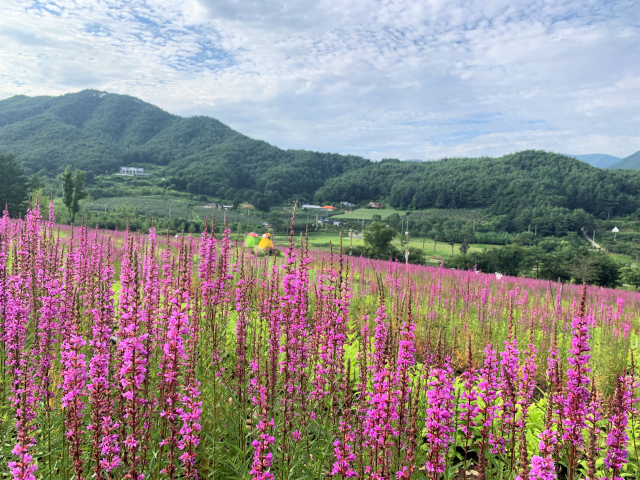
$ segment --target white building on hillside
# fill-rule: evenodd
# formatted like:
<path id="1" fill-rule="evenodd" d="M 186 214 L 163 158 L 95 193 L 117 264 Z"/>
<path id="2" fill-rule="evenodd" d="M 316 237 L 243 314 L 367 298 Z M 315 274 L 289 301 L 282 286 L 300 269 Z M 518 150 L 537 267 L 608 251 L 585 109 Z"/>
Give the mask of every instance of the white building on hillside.
<path id="1" fill-rule="evenodd" d="M 128 167 L 121 167 L 120 174 L 116 174 L 116 175 L 121 176 L 148 176 L 151 174 L 147 173 L 144 173 L 144 169 L 142 168 Z"/>

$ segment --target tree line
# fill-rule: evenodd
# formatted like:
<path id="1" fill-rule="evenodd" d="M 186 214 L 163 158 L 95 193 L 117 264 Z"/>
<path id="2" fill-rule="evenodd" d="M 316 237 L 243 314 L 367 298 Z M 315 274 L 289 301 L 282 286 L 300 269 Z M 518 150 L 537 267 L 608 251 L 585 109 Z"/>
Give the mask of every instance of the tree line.
<path id="1" fill-rule="evenodd" d="M 447 159 L 431 162 L 402 162 L 390 159 L 351 171 L 327 181 L 315 194 L 316 202 L 345 202 L 358 203 L 370 200 L 380 200 L 398 209 L 459 208 L 483 208 L 496 215 L 507 215 L 511 220 L 540 208 L 563 208 L 582 211 L 599 216 L 628 214 L 637 210 L 640 205 L 640 172 L 629 170 L 600 170 L 577 160 L 549 152 L 529 150 L 497 158 L 475 158 Z"/>
<path id="2" fill-rule="evenodd" d="M 525 246 L 521 244 L 513 244 L 498 248 L 483 249 L 482 251 L 469 251 L 464 242 L 459 247 L 460 254 L 444 257 L 444 267 L 515 276 L 520 276 L 564 282 L 587 283 L 605 287 L 614 288 L 624 283 L 637 288 L 640 284 L 640 265 L 621 265 L 603 252 L 592 251 L 575 237 L 569 236 L 569 241 L 552 238 L 547 239 L 534 246 Z M 405 236 L 399 235 L 401 242 L 400 249 L 390 242 L 399 234 L 393 227 L 378 221 L 373 221 L 363 233 L 365 245 L 347 249 L 350 255 L 362 256 L 378 259 L 392 259 L 415 264 L 424 264 L 426 259 L 423 249 L 413 247 L 407 248 Z M 449 236 L 447 242 L 452 245 L 452 254 L 456 238 Z M 473 234 L 467 231 L 466 235 Z"/>

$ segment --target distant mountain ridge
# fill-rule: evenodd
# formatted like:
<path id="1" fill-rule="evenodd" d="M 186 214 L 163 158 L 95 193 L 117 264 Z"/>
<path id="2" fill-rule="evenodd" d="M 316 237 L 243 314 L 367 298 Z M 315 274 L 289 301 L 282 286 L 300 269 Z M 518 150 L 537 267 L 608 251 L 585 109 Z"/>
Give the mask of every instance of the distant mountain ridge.
<path id="1" fill-rule="evenodd" d="M 584 155 L 567 155 L 589 164 L 595 167 L 600 168 L 607 168 L 611 165 L 621 160 L 620 158 L 611 155 L 603 154 L 586 154 Z"/>
<path id="2" fill-rule="evenodd" d="M 640 170 L 640 151 L 638 151 L 633 154 L 629 156 L 624 158 L 608 167 L 610 169 L 629 169 Z"/>

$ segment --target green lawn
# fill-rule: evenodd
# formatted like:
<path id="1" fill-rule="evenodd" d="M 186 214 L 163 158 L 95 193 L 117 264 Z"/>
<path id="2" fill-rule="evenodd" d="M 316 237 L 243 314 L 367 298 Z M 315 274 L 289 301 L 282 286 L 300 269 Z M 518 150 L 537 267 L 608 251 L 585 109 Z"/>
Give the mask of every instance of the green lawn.
<path id="1" fill-rule="evenodd" d="M 329 251 L 330 242 L 334 247 L 334 251 L 338 251 L 340 240 L 339 234 L 334 233 L 314 232 L 309 234 L 309 244 L 311 250 Z M 438 242 L 435 246 L 435 251 L 433 240 L 427 239 L 423 250 L 426 256 L 440 258 L 451 255 L 452 249 L 450 244 Z M 342 240 L 343 246 L 343 250 L 348 252 L 350 246 L 360 246 L 364 245 L 364 239 L 353 239 L 353 244 L 345 232 Z M 278 233 L 275 237 L 276 245 L 282 246 L 288 242 L 288 237 Z M 468 251 L 480 251 L 486 248 L 496 248 L 496 245 L 479 245 L 472 244 Z M 422 239 L 410 240 L 410 247 L 423 249 L 423 244 Z M 392 243 L 400 250 L 402 245 L 397 237 Z M 459 250 L 460 244 L 456 243 L 453 249 L 454 254 L 460 254 Z M 296 238 L 297 244 L 300 238 Z"/>
<path id="2" fill-rule="evenodd" d="M 331 219 L 343 219 L 372 220 L 373 215 L 380 215 L 382 219 L 384 219 L 393 214 L 396 213 L 401 216 L 403 216 L 408 212 L 403 210 L 397 210 L 390 208 L 386 208 L 384 209 L 357 209 L 351 212 L 332 216 Z"/>

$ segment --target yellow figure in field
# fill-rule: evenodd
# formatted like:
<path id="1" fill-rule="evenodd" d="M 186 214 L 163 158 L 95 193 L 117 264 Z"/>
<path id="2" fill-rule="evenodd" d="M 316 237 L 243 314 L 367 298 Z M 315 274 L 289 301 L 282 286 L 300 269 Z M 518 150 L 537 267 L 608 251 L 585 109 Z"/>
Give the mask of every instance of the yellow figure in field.
<path id="1" fill-rule="evenodd" d="M 254 251 L 256 255 L 267 255 L 274 249 L 274 245 L 271 239 L 271 233 L 266 233 L 261 236 L 253 232 L 248 234 L 245 240 L 245 247 L 252 250 L 256 247 Z"/>
<path id="2" fill-rule="evenodd" d="M 267 253 L 272 250 L 274 246 L 271 240 L 271 234 L 269 233 L 265 233 L 257 246 L 257 252 L 263 251 Z"/>

